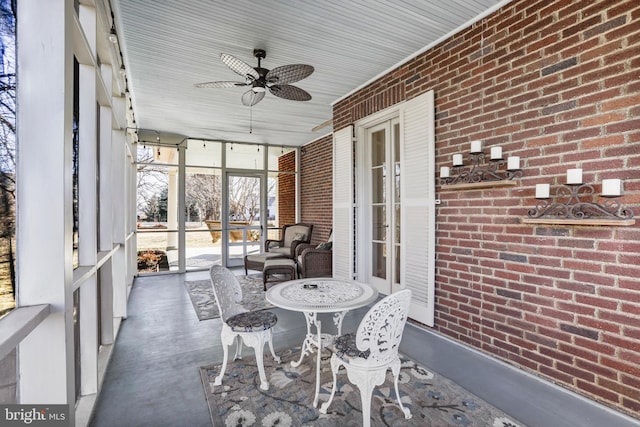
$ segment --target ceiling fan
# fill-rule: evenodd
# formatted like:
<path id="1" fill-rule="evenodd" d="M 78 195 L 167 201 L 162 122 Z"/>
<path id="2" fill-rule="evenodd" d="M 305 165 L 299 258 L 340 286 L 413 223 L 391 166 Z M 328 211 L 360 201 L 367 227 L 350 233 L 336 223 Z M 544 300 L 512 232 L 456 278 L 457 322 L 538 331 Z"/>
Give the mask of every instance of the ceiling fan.
<path id="1" fill-rule="evenodd" d="M 258 60 L 258 67 L 252 67 L 241 60 L 229 54 L 221 53 L 220 57 L 223 63 L 232 70 L 247 79 L 243 82 L 227 81 L 219 81 L 194 84 L 200 88 L 228 88 L 240 86 L 251 86 L 249 90 L 242 95 L 242 103 L 246 106 L 253 106 L 263 99 L 267 89 L 274 95 L 285 99 L 297 101 L 307 101 L 311 99 L 311 95 L 303 89 L 290 84 L 306 78 L 313 73 L 315 67 L 303 64 L 294 64 L 282 66 L 269 70 L 261 67 L 261 60 L 266 57 L 266 51 L 262 49 L 254 49 L 254 55 Z"/>

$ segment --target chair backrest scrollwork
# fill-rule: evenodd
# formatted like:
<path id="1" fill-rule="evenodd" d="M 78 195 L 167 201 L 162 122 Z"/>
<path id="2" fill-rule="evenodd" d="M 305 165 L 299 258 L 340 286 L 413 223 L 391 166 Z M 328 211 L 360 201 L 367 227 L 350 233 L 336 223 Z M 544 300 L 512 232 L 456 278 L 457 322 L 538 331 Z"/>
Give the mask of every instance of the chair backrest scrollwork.
<path id="1" fill-rule="evenodd" d="M 358 349 L 363 352 L 369 350 L 370 354 L 367 360 L 367 365 L 375 365 L 388 363 L 397 357 L 399 347 L 408 315 L 411 298 L 411 290 L 405 289 L 389 295 L 374 305 L 363 318 L 356 333 L 356 344 Z"/>
<path id="2" fill-rule="evenodd" d="M 225 322 L 231 317 L 237 314 L 243 313 L 248 311 L 241 305 L 242 297 L 242 289 L 234 274 L 228 269 L 219 265 L 213 265 L 210 270 L 210 274 L 213 290 L 222 320 Z"/>

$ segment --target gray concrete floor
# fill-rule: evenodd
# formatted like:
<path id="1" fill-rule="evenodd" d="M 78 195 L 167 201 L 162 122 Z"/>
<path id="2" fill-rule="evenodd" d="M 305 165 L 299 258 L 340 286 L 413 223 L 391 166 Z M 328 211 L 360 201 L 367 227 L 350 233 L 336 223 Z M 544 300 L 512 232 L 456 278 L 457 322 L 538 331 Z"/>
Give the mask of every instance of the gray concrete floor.
<path id="1" fill-rule="evenodd" d="M 90 423 L 92 427 L 175 426 L 212 426 L 199 375 L 199 367 L 222 362 L 219 319 L 199 321 L 183 284 L 184 280 L 208 279 L 208 271 L 183 274 L 140 277 L 136 279 L 130 296 L 128 317 L 122 324 Z M 640 427 L 640 420 L 625 416 L 567 391 L 419 327 L 407 325 L 400 350 L 429 368 L 451 379 L 529 427 Z M 303 314 L 274 308 L 279 320 L 274 332 L 274 345 L 276 350 L 300 345 L 306 330 Z M 348 313 L 342 330 L 354 330 L 365 312 L 365 308 Z M 328 315 L 322 325 L 332 324 Z M 252 351 L 245 348 L 246 355 Z"/>

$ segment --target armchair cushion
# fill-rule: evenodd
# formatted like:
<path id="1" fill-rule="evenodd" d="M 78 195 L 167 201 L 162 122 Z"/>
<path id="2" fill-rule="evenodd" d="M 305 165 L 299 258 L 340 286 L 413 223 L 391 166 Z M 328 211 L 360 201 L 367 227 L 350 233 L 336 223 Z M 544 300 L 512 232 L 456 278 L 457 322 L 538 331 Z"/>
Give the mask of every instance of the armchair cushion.
<path id="1" fill-rule="evenodd" d="M 291 247 L 293 241 L 308 241 L 309 227 L 301 225 L 294 225 L 286 228 L 283 239 L 283 246 L 287 247 Z"/>
<path id="2" fill-rule="evenodd" d="M 320 244 L 316 247 L 316 249 L 327 250 L 331 250 L 332 248 L 332 243 L 330 240 L 329 242 L 325 242 Z"/>
<path id="3" fill-rule="evenodd" d="M 265 252 L 278 253 L 288 258 L 295 259 L 296 255 L 296 247 L 301 243 L 310 243 L 313 228 L 313 224 L 298 223 L 291 225 L 284 225 L 282 229 L 281 240 L 275 240 L 269 239 L 265 241 Z"/>

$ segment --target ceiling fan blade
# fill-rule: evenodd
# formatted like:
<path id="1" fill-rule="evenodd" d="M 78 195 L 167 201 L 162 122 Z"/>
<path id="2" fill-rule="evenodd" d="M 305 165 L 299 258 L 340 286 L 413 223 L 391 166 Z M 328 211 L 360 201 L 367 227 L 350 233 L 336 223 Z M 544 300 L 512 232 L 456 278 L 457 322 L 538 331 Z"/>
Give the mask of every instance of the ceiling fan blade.
<path id="1" fill-rule="evenodd" d="M 250 84 L 250 83 L 230 81 L 216 81 L 214 82 L 208 82 L 195 84 L 194 86 L 200 88 L 230 88 L 240 86 L 246 86 Z"/>
<path id="2" fill-rule="evenodd" d="M 274 95 L 285 99 L 297 101 L 307 101 L 312 99 L 311 95 L 303 89 L 290 85 L 285 84 L 281 85 L 274 85 L 269 88 L 270 92 Z"/>
<path id="3" fill-rule="evenodd" d="M 267 83 L 278 84 L 287 84 L 296 82 L 305 78 L 312 74 L 314 71 L 314 67 L 309 65 L 301 64 L 292 64 L 274 68 L 267 73 L 266 78 Z"/>
<path id="4" fill-rule="evenodd" d="M 265 96 L 265 92 L 254 92 L 253 90 L 249 90 L 242 95 L 242 101 L 243 105 L 248 106 L 252 106 L 256 104 L 261 101 L 264 97 Z"/>
<path id="5" fill-rule="evenodd" d="M 220 57 L 223 63 L 236 73 L 245 77 L 255 80 L 259 79 L 260 75 L 254 68 L 237 58 L 229 54 L 221 53 Z"/>

